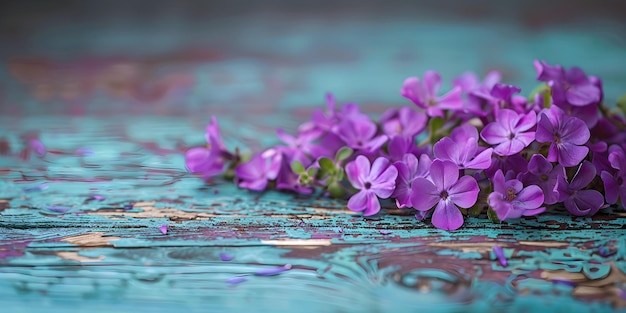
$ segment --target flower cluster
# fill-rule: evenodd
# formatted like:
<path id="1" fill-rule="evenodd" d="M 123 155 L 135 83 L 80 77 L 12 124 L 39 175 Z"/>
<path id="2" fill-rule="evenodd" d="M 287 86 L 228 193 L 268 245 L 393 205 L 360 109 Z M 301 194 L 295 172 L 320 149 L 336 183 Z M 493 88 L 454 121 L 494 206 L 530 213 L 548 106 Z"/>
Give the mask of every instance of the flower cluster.
<path id="1" fill-rule="evenodd" d="M 332 95 L 327 95 L 327 109 L 313 112 L 311 120 L 301 125 L 293 135 L 279 129 L 276 134 L 282 143 L 247 158 L 227 151 L 221 139 L 215 117 L 207 128 L 207 147 L 189 149 L 186 155 L 186 164 L 189 171 L 200 174 L 205 179 L 226 171 L 239 187 L 257 191 L 273 188 L 305 194 L 321 191 L 324 195 L 348 199 L 347 208 L 368 217 L 381 211 L 381 199 L 393 199 L 397 208 L 414 208 L 418 219 L 429 218 L 435 227 L 453 231 L 463 225 L 465 216 L 478 216 L 484 213 L 494 222 L 541 214 L 548 206 L 561 205 L 575 216 L 590 216 L 609 204 L 626 203 L 626 121 L 618 111 L 610 111 L 603 106 L 602 80 L 586 75 L 579 67 L 565 68 L 536 60 L 534 64 L 540 84 L 528 97 L 522 96 L 520 88 L 502 82 L 499 72 L 490 72 L 482 82 L 474 73 L 466 73 L 453 80 L 452 87 L 447 93 L 440 93 L 442 79 L 438 73 L 429 70 L 421 77 L 411 77 L 405 80 L 399 93 L 414 105 L 389 109 L 377 120 L 373 120 L 352 103 L 337 106 Z"/>

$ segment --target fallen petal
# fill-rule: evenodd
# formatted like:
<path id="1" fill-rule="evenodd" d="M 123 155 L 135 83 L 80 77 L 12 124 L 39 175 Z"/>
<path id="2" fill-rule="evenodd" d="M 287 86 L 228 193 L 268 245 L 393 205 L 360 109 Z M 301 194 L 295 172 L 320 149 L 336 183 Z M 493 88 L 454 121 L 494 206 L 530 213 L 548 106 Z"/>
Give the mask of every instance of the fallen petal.
<path id="1" fill-rule="evenodd" d="M 555 278 L 551 279 L 551 282 L 556 285 L 563 285 L 568 286 L 573 288 L 576 284 L 573 281 L 561 278 Z"/>
<path id="2" fill-rule="evenodd" d="M 247 278 L 243 276 L 237 276 L 230 278 L 226 280 L 226 283 L 233 285 L 245 282 L 246 280 L 247 282 Z"/>
<path id="3" fill-rule="evenodd" d="M 35 191 L 41 191 L 47 189 L 49 187 L 47 183 L 43 183 L 35 186 L 32 186 L 24 188 L 24 191 L 30 192 Z"/>
<path id="4" fill-rule="evenodd" d="M 69 207 L 51 206 L 49 206 L 48 209 L 54 212 L 61 213 L 65 213 L 72 209 Z"/>
<path id="5" fill-rule="evenodd" d="M 504 267 L 508 266 L 508 262 L 504 254 L 503 250 L 501 246 L 493 246 L 493 251 L 497 258 L 500 264 Z"/>
<path id="6" fill-rule="evenodd" d="M 168 227 L 167 225 L 163 225 L 159 227 L 160 232 L 165 235 L 165 233 L 166 235 L 168 231 Z"/>
<path id="7" fill-rule="evenodd" d="M 222 261 L 229 261 L 233 260 L 234 257 L 225 253 L 220 253 L 219 256 Z"/>
<path id="8" fill-rule="evenodd" d="M 272 276 L 280 274 L 291 269 L 293 265 L 289 264 L 287 264 L 282 266 L 271 268 L 262 269 L 255 272 L 254 275 L 261 276 Z"/>

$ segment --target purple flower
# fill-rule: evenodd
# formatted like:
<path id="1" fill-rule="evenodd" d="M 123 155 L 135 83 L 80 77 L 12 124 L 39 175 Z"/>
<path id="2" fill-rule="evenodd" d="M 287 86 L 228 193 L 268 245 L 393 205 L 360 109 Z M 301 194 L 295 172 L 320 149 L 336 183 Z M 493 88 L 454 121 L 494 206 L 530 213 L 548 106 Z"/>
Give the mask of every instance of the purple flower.
<path id="1" fill-rule="evenodd" d="M 350 210 L 357 212 L 363 211 L 364 216 L 374 215 L 380 211 L 380 204 L 378 197 L 385 199 L 391 196 L 396 186 L 395 182 L 399 171 L 394 166 L 390 166 L 389 160 L 383 157 L 379 157 L 371 165 L 369 160 L 364 155 L 358 155 L 355 160 L 347 164 L 345 168 L 347 177 L 353 187 L 360 190 L 350 198 L 347 205 Z"/>
<path id="2" fill-rule="evenodd" d="M 558 105 L 568 103 L 574 106 L 584 106 L 599 103 L 601 98 L 601 88 L 586 76 L 583 70 L 577 67 L 572 67 L 566 71 L 560 66 L 551 66 L 544 62 L 535 60 L 534 63 L 535 68 L 537 71 L 537 79 L 546 82 L 551 88 L 551 92 L 554 103 Z"/>
<path id="3" fill-rule="evenodd" d="M 275 149 L 268 149 L 263 153 L 254 155 L 248 162 L 239 165 L 235 170 L 236 180 L 239 187 L 257 191 L 261 191 L 266 188 L 269 180 L 274 180 L 278 176 L 282 163 L 282 153 Z"/>
<path id="4" fill-rule="evenodd" d="M 543 190 L 544 196 L 544 204 L 554 204 L 558 202 L 558 194 L 555 190 L 557 179 L 559 175 L 565 175 L 565 168 L 559 164 L 553 167 L 552 163 L 546 160 L 544 156 L 540 154 L 536 154 L 532 156 L 528 165 L 528 172 L 521 174 L 519 178 L 525 185 L 537 185 Z"/>
<path id="5" fill-rule="evenodd" d="M 457 86 L 461 88 L 463 92 L 471 92 L 477 90 L 491 90 L 495 84 L 501 80 L 501 76 L 500 72 L 496 71 L 492 71 L 487 74 L 482 83 L 476 74 L 472 72 L 466 72 L 461 75 L 453 80 L 453 86 Z"/>
<path id="6" fill-rule="evenodd" d="M 548 153 L 547 160 L 553 162 L 557 161 L 565 167 L 570 167 L 579 164 L 587 155 L 589 148 L 583 145 L 590 139 L 590 133 L 584 122 L 578 118 L 567 116 L 558 106 L 553 106 L 549 109 L 544 109 L 540 114 L 537 125 L 536 138 L 537 142 L 551 142 Z"/>
<path id="7" fill-rule="evenodd" d="M 394 136 L 389 140 L 388 147 L 388 153 L 390 160 L 396 161 L 402 159 L 404 155 L 408 153 L 416 155 L 420 155 L 426 152 L 425 149 L 421 149 L 416 146 L 414 137 Z"/>
<path id="8" fill-rule="evenodd" d="M 418 77 L 409 77 L 404 82 L 400 92 L 402 96 L 410 100 L 419 107 L 425 110 L 429 116 L 439 116 L 443 117 L 443 110 L 449 109 L 454 110 L 463 108 L 462 92 L 460 87 L 455 87 L 449 92 L 441 97 L 437 95 L 441 86 L 441 78 L 439 74 L 433 71 L 428 71 L 424 73 L 424 78 L 421 82 Z"/>
<path id="9" fill-rule="evenodd" d="M 377 125 L 368 118 L 370 117 L 364 116 L 364 117 L 345 119 L 338 126 L 336 131 L 340 138 L 345 142 L 347 146 L 355 150 L 367 153 L 371 153 L 379 149 L 389 138 L 385 135 L 376 136 L 377 130 Z"/>
<path id="10" fill-rule="evenodd" d="M 287 145 L 283 150 L 283 151 L 287 157 L 289 163 L 297 160 L 306 166 L 306 165 L 310 164 L 312 159 L 316 159 L 321 156 L 327 156 L 328 152 L 321 145 L 314 143 L 324 133 L 318 130 L 300 131 L 297 137 L 295 137 L 286 133 L 281 129 L 277 129 L 277 137 Z"/>
<path id="11" fill-rule="evenodd" d="M 321 110 L 316 110 L 313 112 L 311 121 L 303 124 L 299 127 L 299 132 L 305 132 L 313 130 L 331 131 L 335 129 L 337 125 L 344 119 L 364 118 L 366 115 L 360 112 L 358 106 L 353 103 L 344 104 L 338 111 L 336 108 L 336 102 L 334 96 L 330 93 L 326 94 L 327 110 L 326 114 Z"/>
<path id="12" fill-rule="evenodd" d="M 601 172 L 601 177 L 604 184 L 606 200 L 608 204 L 613 204 L 617 203 L 618 199 L 621 199 L 622 206 L 626 207 L 626 153 L 622 147 L 617 145 L 613 145 L 609 147 L 609 152 L 608 161 L 614 170 Z"/>
<path id="13" fill-rule="evenodd" d="M 409 207 L 413 206 L 411 201 L 412 193 L 412 183 L 417 178 L 422 178 L 427 176 L 432 162 L 429 156 L 425 154 L 422 154 L 419 159 L 413 154 L 405 154 L 401 161 L 397 161 L 393 165 L 397 168 L 398 174 L 396 181 L 396 187 L 391 197 L 396 199 L 396 204 L 398 208 Z"/>
<path id="14" fill-rule="evenodd" d="M 300 194 L 310 194 L 313 192 L 313 188 L 308 187 L 304 186 L 300 183 L 299 175 L 293 172 L 290 164 L 285 157 L 282 157 L 280 161 L 281 165 L 279 172 L 276 178 L 276 188 L 279 190 L 287 190 L 299 193 Z M 318 167 L 315 163 L 313 166 Z"/>
<path id="15" fill-rule="evenodd" d="M 455 129 L 452 133 L 450 137 L 445 137 L 439 140 L 433 147 L 434 156 L 439 159 L 444 160 L 448 160 L 454 163 L 462 169 L 487 169 L 491 164 L 492 149 L 490 148 L 480 151 L 478 143 L 478 132 L 475 127 L 469 125 L 465 125 Z"/>
<path id="16" fill-rule="evenodd" d="M 516 177 L 519 173 L 523 173 L 528 171 L 528 162 L 520 153 L 505 157 L 493 154 L 492 159 L 491 165 L 488 169 L 484 170 L 488 177 L 493 177 L 498 170 L 501 170 L 508 177 Z"/>
<path id="17" fill-rule="evenodd" d="M 425 178 L 417 178 L 413 181 L 412 190 L 413 194 L 411 199 L 414 209 L 421 211 L 427 211 L 436 206 L 432 216 L 432 224 L 438 228 L 448 230 L 455 230 L 462 226 L 464 221 L 463 216 L 457 207 L 468 208 L 472 206 L 476 203 L 479 191 L 478 185 L 475 179 L 470 176 L 464 176 L 459 179 L 459 167 L 451 161 L 444 161 L 437 159 L 431 163 L 429 179 Z"/>
<path id="18" fill-rule="evenodd" d="M 207 147 L 197 147 L 188 150 L 185 155 L 185 163 L 188 170 L 193 173 L 201 174 L 204 179 L 214 176 L 223 172 L 225 161 L 225 155 L 229 154 L 226 149 L 224 144 L 221 138 L 216 118 L 212 116 L 212 122 L 206 128 L 206 133 L 205 137 L 208 144 Z"/>
<path id="19" fill-rule="evenodd" d="M 590 129 L 594 127 L 598 122 L 600 118 L 598 105 L 574 106 L 568 103 L 563 103 L 563 104 L 556 105 L 563 110 L 567 115 L 581 119 L 586 125 Z"/>
<path id="20" fill-rule="evenodd" d="M 595 214 L 604 204 L 604 196 L 597 190 L 584 190 L 592 181 L 596 175 L 596 168 L 588 161 L 584 161 L 579 168 L 569 184 L 565 175 L 559 175 L 556 188 L 559 194 L 559 201 L 564 203 L 567 210 L 572 214 L 578 216 L 589 216 Z"/>
<path id="21" fill-rule="evenodd" d="M 536 113 L 532 111 L 526 114 L 519 114 L 513 110 L 503 109 L 497 112 L 495 122 L 489 123 L 481 132 L 481 136 L 489 145 L 495 145 L 494 150 L 495 153 L 502 156 L 507 156 L 519 153 L 535 139 L 535 131 L 528 131 L 536 125 Z"/>
<path id="22" fill-rule="evenodd" d="M 409 107 L 403 107 L 399 109 L 394 108 L 387 110 L 380 119 L 383 131 L 388 137 L 399 136 L 408 137 L 412 138 L 422 132 L 426 128 L 428 117 L 423 113 L 415 110 Z"/>
<path id="23" fill-rule="evenodd" d="M 504 175 L 500 169 L 495 174 L 492 180 L 494 191 L 488 197 L 488 202 L 491 208 L 496 212 L 499 219 L 501 220 L 518 218 L 522 216 L 530 216 L 539 214 L 545 211 L 545 207 L 540 207 L 544 202 L 544 195 L 542 189 L 534 184 L 523 188 L 523 183 L 516 179 L 505 180 Z"/>

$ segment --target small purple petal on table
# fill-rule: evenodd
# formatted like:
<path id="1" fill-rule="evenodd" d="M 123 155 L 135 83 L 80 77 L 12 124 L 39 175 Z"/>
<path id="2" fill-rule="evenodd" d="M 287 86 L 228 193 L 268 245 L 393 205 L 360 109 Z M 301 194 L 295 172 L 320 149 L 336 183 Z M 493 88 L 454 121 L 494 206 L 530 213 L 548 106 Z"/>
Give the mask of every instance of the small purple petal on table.
<path id="1" fill-rule="evenodd" d="M 94 200 L 101 201 L 105 199 L 105 197 L 101 195 L 92 195 L 90 199 Z"/>
<path id="2" fill-rule="evenodd" d="M 598 249 L 598 254 L 603 257 L 607 257 L 612 255 L 616 253 L 616 251 L 611 249 L 610 248 L 606 246 L 603 246 Z"/>
<path id="3" fill-rule="evenodd" d="M 502 247 L 498 246 L 493 246 L 493 251 L 497 258 L 500 264 L 504 267 L 508 266 L 508 262 L 504 254 Z"/>
<path id="4" fill-rule="evenodd" d="M 47 183 L 43 183 L 35 186 L 32 186 L 24 188 L 24 190 L 28 192 L 35 191 L 41 191 L 47 189 L 49 187 Z"/>
<path id="5" fill-rule="evenodd" d="M 233 260 L 234 257 L 225 253 L 220 253 L 219 256 L 222 261 L 229 261 Z"/>
<path id="6" fill-rule="evenodd" d="M 293 265 L 289 264 L 285 264 L 287 265 L 277 267 L 262 269 L 255 272 L 254 275 L 261 276 L 272 276 L 280 274 L 291 269 Z"/>
<path id="7" fill-rule="evenodd" d="M 550 280 L 552 281 L 551 282 L 556 285 L 562 285 L 571 287 L 575 287 L 575 283 L 573 281 L 566 279 L 558 278 L 554 278 Z"/>
<path id="8" fill-rule="evenodd" d="M 94 154 L 94 151 L 92 149 L 88 148 L 78 148 L 75 153 L 78 155 L 85 156 L 89 156 Z"/>
<path id="9" fill-rule="evenodd" d="M 134 208 L 134 204 L 130 204 L 125 206 L 122 208 L 125 210 L 132 210 Z"/>
<path id="10" fill-rule="evenodd" d="M 379 229 L 381 230 L 378 230 L 380 234 L 385 235 L 391 234 L 392 232 L 393 231 L 383 229 Z"/>
<path id="11" fill-rule="evenodd" d="M 65 213 L 72 209 L 69 207 L 51 206 L 50 206 L 47 208 L 51 211 L 59 213 Z"/>
<path id="12" fill-rule="evenodd" d="M 232 277 L 226 280 L 226 283 L 234 285 L 237 284 L 242 283 L 248 280 L 247 279 L 247 278 L 243 276 L 234 276 L 236 277 Z"/>
<path id="13" fill-rule="evenodd" d="M 160 232 L 165 235 L 165 233 L 166 235 L 168 231 L 168 227 L 167 225 L 163 225 L 159 227 Z"/>
<path id="14" fill-rule="evenodd" d="M 300 221 L 298 225 L 300 227 L 302 227 L 306 225 L 303 221 Z"/>
<path id="15" fill-rule="evenodd" d="M 38 139 L 34 139 L 29 142 L 29 144 L 30 148 L 34 150 L 33 151 L 40 156 L 42 156 L 46 154 L 46 148 L 43 143 L 39 140 Z"/>
<path id="16" fill-rule="evenodd" d="M 617 293 L 620 298 L 624 300 L 626 300 L 626 291 L 624 289 L 620 288 L 618 288 Z"/>

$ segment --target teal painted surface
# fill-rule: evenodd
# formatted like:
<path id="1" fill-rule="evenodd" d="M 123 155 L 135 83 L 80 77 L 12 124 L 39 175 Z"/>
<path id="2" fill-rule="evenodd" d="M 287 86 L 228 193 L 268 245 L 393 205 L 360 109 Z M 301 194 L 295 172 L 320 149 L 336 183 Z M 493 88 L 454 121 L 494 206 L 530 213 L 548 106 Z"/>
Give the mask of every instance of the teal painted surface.
<path id="1" fill-rule="evenodd" d="M 390 106 L 405 105 L 397 93 L 403 78 L 431 69 L 440 70 L 447 81 L 463 71 L 502 68 L 507 81 L 521 84 L 525 92 L 533 87 L 532 59 L 543 58 L 550 62 L 583 66 L 588 73 L 604 77 L 608 99 L 615 99 L 625 90 L 626 70 L 623 24 L 613 20 L 570 26 L 525 27 L 520 21 L 420 18 L 383 16 L 367 20 L 345 14 L 327 21 L 314 14 L 308 19 L 286 15 L 276 19 L 250 12 L 241 17 L 234 17 L 226 35 L 211 28 L 226 21 L 200 21 L 170 33 L 132 26 L 122 34 L 115 28 L 98 30 L 86 27 L 85 32 L 58 41 L 74 23 L 41 30 L 23 50 L 7 49 L 0 70 L 0 296 L 3 312 L 255 312 L 403 312 L 407 311 L 466 312 L 502 311 L 609 312 L 626 309 L 626 214 L 622 208 L 607 208 L 593 218 L 573 218 L 558 210 L 543 215 L 497 225 L 484 218 L 469 219 L 460 231 L 449 233 L 415 220 L 410 210 L 397 210 L 392 203 L 383 204 L 385 214 L 367 220 L 345 208 L 345 201 L 272 192 L 248 193 L 221 179 L 206 183 L 185 172 L 182 154 L 187 148 L 203 144 L 203 130 L 211 115 L 217 115 L 227 145 L 252 151 L 276 142 L 275 127 L 291 130 L 308 117 L 314 107 L 321 107 L 324 93 L 333 90 L 341 101 L 359 101 L 368 113 L 377 114 Z M 37 137 L 49 148 L 45 157 L 23 156 L 27 139 Z M 272 277 L 254 276 L 254 271 L 290 264 L 292 269 Z M 502 246 L 510 264 L 504 268 L 493 256 L 492 246 Z M 241 275 L 248 280 L 233 286 L 226 281 Z M 233 256 L 232 261 L 221 261 L 221 252 Z M 48 189 L 26 191 L 45 182 Z M 198 35 L 187 35 L 188 28 L 198 29 Z M 104 201 L 88 200 L 94 195 L 104 196 Z M 162 234 L 158 227 L 168 225 L 168 234 Z M 133 44 L 144 37 L 141 49 Z M 49 208 L 64 208 L 62 214 Z"/>

